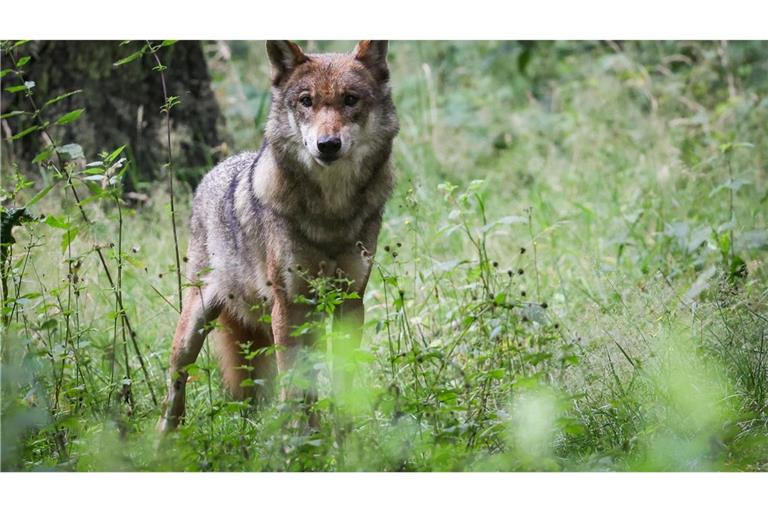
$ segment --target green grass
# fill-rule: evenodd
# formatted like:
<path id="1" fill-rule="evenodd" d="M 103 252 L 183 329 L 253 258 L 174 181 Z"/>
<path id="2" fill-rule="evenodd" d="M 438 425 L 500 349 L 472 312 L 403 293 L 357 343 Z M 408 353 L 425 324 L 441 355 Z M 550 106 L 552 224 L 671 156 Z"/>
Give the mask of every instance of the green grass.
<path id="1" fill-rule="evenodd" d="M 765 470 L 768 466 L 768 330 L 767 228 L 768 90 L 765 43 L 627 43 L 623 48 L 595 43 L 539 43 L 530 49 L 514 43 L 394 42 L 390 48 L 394 95 L 401 121 L 394 157 L 400 183 L 386 213 L 375 269 L 365 298 L 367 317 L 364 346 L 342 361 L 330 360 L 319 346 L 321 429 L 313 434 L 289 425 L 301 414 L 296 403 L 273 403 L 253 411 L 225 396 L 208 343 L 191 373 L 186 425 L 163 442 L 152 430 L 160 411 L 152 402 L 148 386 L 161 398 L 175 319 L 176 284 L 167 191 L 157 186 L 147 206 L 134 210 L 122 207 L 121 254 L 116 251 L 121 232 L 115 201 L 105 197 L 86 206 L 93 226 L 84 226 L 63 184 L 31 208 L 49 219 L 14 230 L 12 293 L 4 308 L 14 313 L 3 333 L 3 470 L 312 470 L 337 471 L 606 470 Z M 261 135 L 268 70 L 262 44 L 232 43 L 232 61 L 211 60 L 211 68 L 237 151 L 256 147 Z M 122 260 L 122 298 L 139 343 L 134 347 L 116 319 L 115 299 L 93 247 L 100 243 L 114 276 Z M 358 379 L 353 390 L 333 390 L 330 367 L 355 364 Z M 190 190 L 177 193 L 177 217 L 188 218 Z M 61 235 L 78 226 L 77 238 L 63 251 Z M 310 44 L 315 50 L 346 49 L 349 44 Z M 24 189 L 13 200 L 21 206 L 34 192 Z M 137 346 L 151 378 L 146 381 L 137 356 Z M 14 189 L 9 173 L 4 172 L 4 190 Z M 186 248 L 186 226 L 179 233 Z"/>

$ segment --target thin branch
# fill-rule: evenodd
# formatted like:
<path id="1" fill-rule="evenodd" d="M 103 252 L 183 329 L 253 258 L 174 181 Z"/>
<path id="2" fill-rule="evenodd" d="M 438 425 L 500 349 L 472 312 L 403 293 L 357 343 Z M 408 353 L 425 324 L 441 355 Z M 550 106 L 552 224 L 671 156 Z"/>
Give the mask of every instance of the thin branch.
<path id="1" fill-rule="evenodd" d="M 170 121 L 170 111 L 172 106 L 169 102 L 164 71 L 166 68 L 161 62 L 157 54 L 158 47 L 153 47 L 148 40 L 147 45 L 157 65 L 156 68 L 160 74 L 164 100 L 164 105 L 163 109 L 166 115 L 167 161 L 170 200 L 171 218 L 176 264 L 176 270 L 178 293 L 179 311 L 182 312 L 182 294 L 181 271 L 181 265 L 175 215 L 174 184 L 174 174 L 172 164 L 171 130 Z"/>

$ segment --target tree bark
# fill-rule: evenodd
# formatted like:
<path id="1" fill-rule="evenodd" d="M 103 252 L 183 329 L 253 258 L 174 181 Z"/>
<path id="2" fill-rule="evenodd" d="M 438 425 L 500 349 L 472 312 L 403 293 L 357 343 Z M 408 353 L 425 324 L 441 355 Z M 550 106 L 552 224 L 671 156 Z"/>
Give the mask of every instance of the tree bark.
<path id="1" fill-rule="evenodd" d="M 135 189 L 164 176 L 163 166 L 167 160 L 165 116 L 161 111 L 164 101 L 160 73 L 152 68 L 157 64 L 149 53 L 134 61 L 118 67 L 112 65 L 142 47 L 143 40 L 122 45 L 115 41 L 34 41 L 17 48 L 17 59 L 27 54 L 32 58 L 23 68 L 25 81 L 35 81 L 34 96 L 39 106 L 59 95 L 78 89 L 83 91 L 42 110 L 42 119 L 52 122 L 62 115 L 77 108 L 85 108 L 83 115 L 72 123 L 62 126 L 51 125 L 49 131 L 58 145 L 73 143 L 81 145 L 87 160 L 97 160 L 99 152 L 112 150 L 124 144 L 132 165 L 125 182 L 128 189 Z M 181 102 L 171 110 L 172 140 L 174 168 L 180 180 L 195 184 L 204 171 L 216 163 L 225 147 L 224 119 L 211 89 L 211 81 L 201 41 L 179 41 L 173 45 L 160 48 L 157 55 L 166 67 L 165 75 L 169 96 L 178 96 Z M 3 119 L 3 164 L 17 163 L 24 170 L 33 171 L 32 159 L 46 144 L 41 132 L 11 142 L 7 140 L 7 132 L 17 133 L 33 123 L 28 115 Z M 23 93 L 9 94 L 4 88 L 21 82 L 10 74 L 3 78 L 2 111 L 31 110 Z M 3 68 L 11 67 L 9 59 L 4 59 Z"/>

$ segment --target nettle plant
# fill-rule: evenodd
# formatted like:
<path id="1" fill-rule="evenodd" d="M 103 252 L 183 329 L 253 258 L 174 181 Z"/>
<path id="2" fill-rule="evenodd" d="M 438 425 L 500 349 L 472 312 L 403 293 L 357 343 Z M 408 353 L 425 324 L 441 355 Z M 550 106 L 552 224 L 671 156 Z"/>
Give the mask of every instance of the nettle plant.
<path id="1" fill-rule="evenodd" d="M 515 442 L 509 431 L 509 411 L 515 396 L 553 384 L 552 379 L 579 362 L 579 346 L 568 338 L 546 302 L 540 300 L 534 241 L 503 264 L 491 258 L 490 239 L 509 235 L 508 228 L 515 225 L 531 228 L 532 213 L 488 220 L 483 195 L 484 182 L 475 181 L 462 191 L 452 184 L 439 187 L 451 212 L 441 232 L 470 248 L 468 258 L 425 266 L 422 258 L 427 240 L 416 240 L 417 252 L 401 241 L 381 247 L 374 265 L 373 290 L 367 300 L 370 319 L 362 347 L 349 351 L 331 348 L 348 346 L 350 333 L 335 328 L 334 314 L 351 297 L 343 279 L 323 277 L 311 280 L 312 295 L 301 300 L 313 306 L 314 315 L 296 334 L 312 329 L 321 335 L 312 368 L 320 374 L 321 396 L 314 409 L 329 418 L 322 431 L 302 440 L 305 450 L 331 451 L 338 466 L 407 469 L 434 450 L 446 450 L 445 457 L 458 459 L 475 447 L 498 453 Z M 377 456 L 356 458 L 356 449 L 373 443 L 381 448 Z M 338 369 L 353 370 L 353 386 L 339 386 Z M 559 427 L 571 426 L 558 410 Z M 416 238 L 424 235 L 415 225 L 409 227 Z M 307 439 L 318 442 L 315 448 L 306 448 Z M 327 434 L 331 442 L 321 443 Z"/>
<path id="2" fill-rule="evenodd" d="M 376 327 L 384 336 L 386 375 L 390 380 L 387 387 L 396 395 L 397 414 L 409 414 L 430 424 L 437 438 L 467 439 L 468 449 L 479 442 L 500 449 L 505 425 L 503 417 L 517 386 L 540 380 L 544 381 L 578 362 L 578 347 L 566 338 L 559 323 L 541 297 L 531 210 L 524 216 L 509 216 L 489 221 L 484 195 L 484 181 L 472 181 L 464 191 L 446 183 L 439 187 L 451 212 L 441 230 L 443 237 L 458 237 L 472 257 L 445 262 L 436 262 L 428 269 L 415 266 L 412 276 L 406 276 L 408 263 L 399 253 L 403 248 L 385 248 L 383 262 L 377 269 L 382 279 L 386 316 Z M 491 257 L 491 238 L 509 236 L 509 227 L 527 225 L 530 236 L 530 250 L 524 247 L 498 261 Z"/>
<path id="3" fill-rule="evenodd" d="M 125 305 L 123 290 L 124 264 L 137 262 L 123 244 L 123 198 L 122 179 L 131 164 L 124 155 L 127 146 L 121 146 L 91 159 L 75 141 L 60 141 L 57 137 L 59 129 L 87 114 L 84 108 L 77 108 L 54 118 L 48 117 L 49 107 L 82 91 L 74 90 L 49 99 L 38 96 L 33 78 L 26 75 L 25 66 L 33 57 L 22 54 L 26 41 L 3 42 L 0 49 L 11 66 L 2 70 L 3 89 L 9 93 L 24 96 L 27 109 L 4 113 L 2 119 L 15 118 L 16 131 L 6 138 L 9 144 L 24 138 L 37 137 L 40 150 L 25 167 L 39 170 L 41 183 L 30 180 L 17 163 L 12 165 L 12 173 L 4 169 L 1 189 L 2 239 L 0 265 L 2 276 L 2 311 L 4 388 L 3 421 L 19 421 L 18 432 L 39 426 L 59 459 L 67 460 L 73 414 L 86 406 L 91 410 L 118 416 L 121 403 L 126 414 L 132 415 L 136 405 L 134 383 L 141 380 L 153 405 L 157 405 L 157 397 L 152 386 L 147 362 Z M 113 307 L 108 316 L 112 327 L 108 342 L 84 316 L 92 283 L 106 279 L 108 294 L 112 296 Z M 58 237 L 66 278 L 53 285 L 30 261 L 50 237 Z M 35 211 L 41 200 L 58 187 L 64 200 L 58 213 L 47 215 Z M 103 213 L 115 217 L 116 239 L 106 239 L 104 227 L 97 220 Z M 99 342 L 105 358 L 99 361 L 87 347 Z M 94 258 L 98 276 L 88 276 Z M 33 408 L 35 419 L 31 424 L 24 419 Z M 171 100 L 167 99 L 163 108 L 170 112 Z M 31 198 L 24 200 L 33 188 L 38 189 Z M 159 48 L 149 45 L 149 52 Z"/>

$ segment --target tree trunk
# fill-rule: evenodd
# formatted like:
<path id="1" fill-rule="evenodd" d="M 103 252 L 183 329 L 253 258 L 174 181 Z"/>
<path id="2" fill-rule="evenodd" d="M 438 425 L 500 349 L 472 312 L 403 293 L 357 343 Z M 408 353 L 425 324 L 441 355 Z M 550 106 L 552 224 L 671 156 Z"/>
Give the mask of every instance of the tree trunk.
<path id="1" fill-rule="evenodd" d="M 42 110 L 42 119 L 51 123 L 67 112 L 85 107 L 83 115 L 74 122 L 61 126 L 51 125 L 49 132 L 58 145 L 76 143 L 82 147 L 87 160 L 98 160 L 98 152 L 111 151 L 124 144 L 132 165 L 125 182 L 128 189 L 134 189 L 165 176 L 163 166 L 167 160 L 165 114 L 161 111 L 164 101 L 160 72 L 152 69 L 157 65 L 150 53 L 129 63 L 115 67 L 114 63 L 140 49 L 144 42 L 133 42 L 123 45 L 114 41 L 34 41 L 16 48 L 16 60 L 27 54 L 32 58 L 23 68 L 24 80 L 36 82 L 32 92 L 38 106 L 62 94 L 76 90 L 83 91 Z M 180 179 L 194 184 L 205 170 L 216 162 L 224 149 L 224 120 L 211 88 L 211 79 L 200 41 L 179 41 L 173 45 L 160 48 L 157 55 L 167 68 L 164 72 L 169 96 L 177 96 L 181 103 L 171 109 L 173 162 L 175 171 Z M 32 159 L 45 145 L 41 131 L 14 141 L 7 140 L 9 132 L 15 134 L 33 124 L 30 116 L 15 116 L 3 120 L 3 164 L 16 164 L 28 171 L 33 170 Z M 32 111 L 23 93 L 9 94 L 4 88 L 22 83 L 18 77 L 7 75 L 3 78 L 2 109 L 3 114 L 16 110 Z M 4 58 L 3 69 L 11 67 L 10 59 Z"/>

